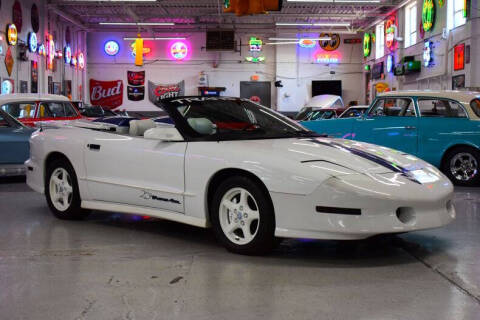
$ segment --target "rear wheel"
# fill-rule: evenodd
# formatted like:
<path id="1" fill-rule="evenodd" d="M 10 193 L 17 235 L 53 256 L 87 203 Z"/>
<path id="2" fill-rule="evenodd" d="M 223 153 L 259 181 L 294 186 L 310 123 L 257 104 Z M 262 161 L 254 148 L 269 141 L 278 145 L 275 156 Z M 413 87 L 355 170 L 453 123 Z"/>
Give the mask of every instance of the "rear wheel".
<path id="1" fill-rule="evenodd" d="M 60 219 L 75 220 L 85 218 L 90 211 L 81 209 L 80 205 L 81 201 L 79 191 L 77 180 L 74 170 L 70 163 L 65 159 L 57 159 L 48 165 L 46 178 L 45 189 L 46 200 L 53 215 Z"/>
<path id="2" fill-rule="evenodd" d="M 274 237 L 275 221 L 273 208 L 270 200 L 268 194 L 253 181 L 245 177 L 231 177 L 222 182 L 216 190 L 210 208 L 212 225 L 218 240 L 230 251 L 241 254 L 252 255 L 258 255 L 267 253 L 272 250 L 276 242 Z"/>
<path id="3" fill-rule="evenodd" d="M 455 185 L 464 186 L 474 186 L 479 184 L 480 180 L 480 152 L 475 148 L 464 146 L 466 147 L 457 147 L 449 151 L 445 156 L 442 165 L 442 170 L 450 179 Z"/>

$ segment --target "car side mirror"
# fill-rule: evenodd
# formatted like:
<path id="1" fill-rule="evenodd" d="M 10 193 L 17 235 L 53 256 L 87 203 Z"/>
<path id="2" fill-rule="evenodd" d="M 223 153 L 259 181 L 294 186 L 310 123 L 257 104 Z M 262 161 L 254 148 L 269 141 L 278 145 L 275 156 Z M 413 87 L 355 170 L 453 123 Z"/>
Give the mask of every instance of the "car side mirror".
<path id="1" fill-rule="evenodd" d="M 157 127 L 146 130 L 144 134 L 144 138 L 147 139 L 157 140 L 161 141 L 170 142 L 180 142 L 184 141 L 184 138 L 176 128 L 172 126 L 160 126 L 162 127 Z"/>

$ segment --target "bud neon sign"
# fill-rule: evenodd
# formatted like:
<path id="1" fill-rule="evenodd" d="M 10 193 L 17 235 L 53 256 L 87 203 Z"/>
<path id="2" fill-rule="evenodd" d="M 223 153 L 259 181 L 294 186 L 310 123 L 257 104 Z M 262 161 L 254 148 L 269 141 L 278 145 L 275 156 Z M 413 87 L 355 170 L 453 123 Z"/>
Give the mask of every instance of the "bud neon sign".
<path id="1" fill-rule="evenodd" d="M 331 63 L 335 64 L 339 63 L 341 57 L 338 54 L 334 53 L 319 53 L 315 55 L 315 62 L 318 63 L 322 63 L 331 64 Z"/>

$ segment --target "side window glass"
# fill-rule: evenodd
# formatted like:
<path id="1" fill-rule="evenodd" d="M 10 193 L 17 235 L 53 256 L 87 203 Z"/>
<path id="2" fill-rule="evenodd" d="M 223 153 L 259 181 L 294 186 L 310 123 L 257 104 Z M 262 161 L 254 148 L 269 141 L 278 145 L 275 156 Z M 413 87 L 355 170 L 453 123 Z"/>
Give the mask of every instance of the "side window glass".
<path id="1" fill-rule="evenodd" d="M 445 99 L 419 99 L 418 104 L 421 115 L 421 117 L 436 117 L 459 118 L 467 118 L 467 115 L 463 107 L 459 103 Z"/>
<path id="2" fill-rule="evenodd" d="M 49 107 L 49 104 L 45 103 L 40 103 L 38 109 L 38 113 L 37 117 L 40 118 L 49 118 L 54 117 Z"/>
<path id="3" fill-rule="evenodd" d="M 384 112 L 386 116 L 403 117 L 415 117 L 415 113 L 414 104 L 412 100 L 407 98 L 391 98 L 385 99 L 384 108 Z"/>
<path id="4" fill-rule="evenodd" d="M 77 116 L 77 114 L 74 109 L 72 105 L 68 102 L 64 102 L 66 103 L 63 103 L 64 107 L 64 111 L 65 117 L 73 117 Z"/>
<path id="5" fill-rule="evenodd" d="M 384 116 L 384 103 L 385 103 L 384 99 L 379 99 L 375 104 L 370 110 L 368 114 L 368 116 L 373 117 Z"/>
<path id="6" fill-rule="evenodd" d="M 35 103 L 12 103 L 8 104 L 2 105 L 2 110 L 8 113 L 13 117 L 19 119 L 25 119 L 32 118 L 34 117 L 35 109 Z"/>

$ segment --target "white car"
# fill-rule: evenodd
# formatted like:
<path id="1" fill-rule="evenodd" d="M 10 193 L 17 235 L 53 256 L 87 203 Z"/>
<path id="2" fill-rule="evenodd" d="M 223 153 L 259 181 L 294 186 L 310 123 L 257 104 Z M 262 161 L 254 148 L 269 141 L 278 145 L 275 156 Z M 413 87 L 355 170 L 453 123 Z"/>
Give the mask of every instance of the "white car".
<path id="1" fill-rule="evenodd" d="M 453 188 L 449 180 L 433 166 L 413 156 L 387 148 L 365 143 L 319 136 L 280 114 L 245 99 L 182 97 L 157 102 L 170 116 L 175 125 L 147 120 L 129 120 L 129 128 L 119 130 L 112 124 L 78 122 L 77 126 L 38 129 L 31 137 L 31 157 L 26 161 L 28 186 L 44 194 L 53 215 L 63 219 L 83 218 L 92 209 L 154 216 L 206 228 L 211 226 L 219 240 L 231 251 L 244 254 L 262 254 L 272 249 L 276 237 L 326 239 L 361 239 L 384 233 L 397 233 L 445 226 L 455 218 L 455 210 L 452 204 Z"/>

